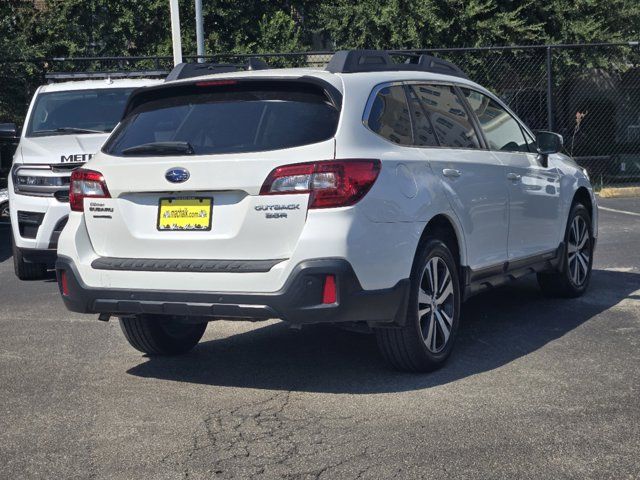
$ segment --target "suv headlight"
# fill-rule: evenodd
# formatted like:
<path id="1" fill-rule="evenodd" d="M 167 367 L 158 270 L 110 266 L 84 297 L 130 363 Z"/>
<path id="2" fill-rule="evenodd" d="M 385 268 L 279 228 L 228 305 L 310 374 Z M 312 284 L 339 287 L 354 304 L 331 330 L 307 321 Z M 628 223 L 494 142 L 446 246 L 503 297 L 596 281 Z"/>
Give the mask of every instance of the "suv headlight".
<path id="1" fill-rule="evenodd" d="M 53 172 L 49 166 L 27 165 L 16 165 L 12 171 L 13 185 L 16 194 L 36 196 L 54 196 L 59 190 L 68 190 L 69 182 L 69 176 L 66 175 L 62 176 Z"/>
<path id="2" fill-rule="evenodd" d="M 51 177 L 30 175 L 18 173 L 16 176 L 16 183 L 19 187 L 24 186 L 42 186 L 57 187 L 64 186 L 63 177 Z"/>

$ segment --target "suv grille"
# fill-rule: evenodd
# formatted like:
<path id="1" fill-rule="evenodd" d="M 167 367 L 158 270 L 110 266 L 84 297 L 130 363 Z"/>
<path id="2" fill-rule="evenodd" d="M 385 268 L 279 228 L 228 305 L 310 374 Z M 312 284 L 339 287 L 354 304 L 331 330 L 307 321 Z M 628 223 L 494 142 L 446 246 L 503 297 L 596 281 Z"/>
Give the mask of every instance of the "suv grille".
<path id="1" fill-rule="evenodd" d="M 71 163 L 57 164 L 51 165 L 51 170 L 55 173 L 70 173 L 74 170 L 83 166 L 85 164 L 81 162 L 79 163 Z"/>

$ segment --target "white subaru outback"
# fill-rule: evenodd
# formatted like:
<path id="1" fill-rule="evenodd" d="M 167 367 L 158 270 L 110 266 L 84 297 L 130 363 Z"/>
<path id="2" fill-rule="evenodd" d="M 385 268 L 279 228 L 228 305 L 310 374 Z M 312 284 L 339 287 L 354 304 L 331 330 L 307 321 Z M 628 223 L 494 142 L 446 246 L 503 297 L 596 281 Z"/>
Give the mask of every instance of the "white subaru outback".
<path id="1" fill-rule="evenodd" d="M 296 326 L 323 322 L 367 326 L 375 330 L 382 353 L 392 365 L 402 370 L 429 371 L 443 364 L 451 352 L 458 328 L 461 302 L 469 296 L 533 272 L 545 293 L 571 297 L 583 294 L 589 282 L 597 229 L 597 204 L 587 175 L 568 157 L 559 153 L 563 139 L 549 132 L 532 133 L 496 96 L 468 79 L 455 65 L 425 55 L 400 65 L 378 50 L 338 52 L 325 69 L 256 70 L 178 80 L 136 91 L 129 101 L 123 119 L 97 156 L 71 176 L 71 214 L 60 239 L 56 268 L 63 301 L 71 311 L 119 317 L 123 333 L 134 348 L 151 355 L 179 354 L 196 346 L 211 319 L 280 319 Z"/>
<path id="2" fill-rule="evenodd" d="M 121 117 L 129 95 L 136 88 L 160 82 L 160 80 L 138 79 L 116 79 L 106 78 L 99 80 L 68 81 L 41 86 L 34 94 L 13 160 L 13 165 L 9 179 L 9 199 L 11 222 L 13 233 L 13 257 L 15 274 L 22 280 L 41 278 L 48 268 L 53 268 L 56 257 L 57 241 L 69 214 L 68 194 L 71 171 L 80 166 L 97 152 Z M 68 74 L 76 79 L 78 74 Z"/>

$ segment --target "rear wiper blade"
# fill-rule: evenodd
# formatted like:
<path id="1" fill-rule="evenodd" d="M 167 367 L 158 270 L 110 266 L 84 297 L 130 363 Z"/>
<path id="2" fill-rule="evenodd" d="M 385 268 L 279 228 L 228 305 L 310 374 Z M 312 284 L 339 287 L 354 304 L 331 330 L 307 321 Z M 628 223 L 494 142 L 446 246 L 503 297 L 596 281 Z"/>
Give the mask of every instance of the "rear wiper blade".
<path id="1" fill-rule="evenodd" d="M 163 155 L 180 154 L 193 155 L 195 152 L 190 143 L 185 141 L 167 141 L 165 142 L 155 142 L 147 143 L 124 149 L 121 154 L 126 155 L 151 154 Z"/>

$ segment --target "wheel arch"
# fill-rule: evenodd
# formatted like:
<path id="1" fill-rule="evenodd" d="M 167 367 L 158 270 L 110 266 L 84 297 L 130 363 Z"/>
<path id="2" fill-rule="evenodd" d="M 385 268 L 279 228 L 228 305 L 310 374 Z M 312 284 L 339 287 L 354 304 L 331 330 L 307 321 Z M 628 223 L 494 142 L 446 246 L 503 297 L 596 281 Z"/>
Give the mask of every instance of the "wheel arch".
<path id="1" fill-rule="evenodd" d="M 581 185 L 574 194 L 572 201 L 572 205 L 578 202 L 584 205 L 588 211 L 592 219 L 594 217 L 594 213 L 593 209 L 594 207 L 592 200 L 591 195 L 587 188 Z"/>
<path id="2" fill-rule="evenodd" d="M 429 238 L 437 238 L 443 241 L 449 248 L 454 258 L 458 263 L 458 268 L 466 264 L 466 251 L 463 234 L 461 229 L 455 220 L 450 216 L 443 213 L 435 215 L 428 221 L 423 230 L 414 255 L 414 264 L 418 254 L 422 246 Z"/>

